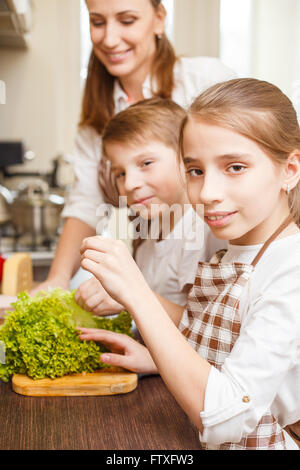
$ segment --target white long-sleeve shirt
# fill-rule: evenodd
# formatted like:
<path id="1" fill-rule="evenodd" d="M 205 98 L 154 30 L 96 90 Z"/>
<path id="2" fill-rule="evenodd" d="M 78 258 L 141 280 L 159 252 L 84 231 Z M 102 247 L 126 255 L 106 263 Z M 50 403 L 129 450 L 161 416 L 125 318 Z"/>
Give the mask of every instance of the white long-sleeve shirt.
<path id="1" fill-rule="evenodd" d="M 75 146 L 71 159 L 73 163 L 75 175 L 75 182 L 72 190 L 68 198 L 62 214 L 63 218 L 78 218 L 95 229 L 100 220 L 97 214 L 97 208 L 104 202 L 100 190 L 98 180 L 98 169 L 101 156 L 101 137 L 95 130 L 89 127 L 79 129 L 75 142 Z M 223 64 L 216 58 L 204 57 L 198 57 L 194 58 L 182 58 L 175 64 L 174 71 L 175 86 L 172 97 L 175 102 L 184 107 L 188 107 L 199 94 L 214 84 L 223 81 L 235 78 L 234 72 Z M 121 87 L 118 81 L 115 80 L 114 94 L 115 112 L 117 113 L 125 109 L 129 106 L 127 96 Z M 143 86 L 143 95 L 145 99 L 152 98 L 152 93 L 150 83 L 150 77 L 147 77 Z"/>
<path id="2" fill-rule="evenodd" d="M 210 448 L 225 442 L 237 443 L 246 435 L 253 431 L 263 415 L 269 409 L 282 427 L 297 422 L 300 418 L 300 399 L 299 395 L 300 385 L 300 233 L 274 241 L 263 255 L 252 274 L 240 300 L 241 331 L 231 353 L 225 361 L 221 371 L 212 366 L 209 376 L 205 396 L 204 410 L 201 414 L 203 429 L 200 440 L 207 443 Z M 228 250 L 221 263 L 234 262 L 251 263 L 262 245 L 248 246 L 236 246 L 230 245 Z M 285 433 L 288 449 L 298 449 L 293 440 Z M 249 402 L 243 400 L 244 396 L 250 397 Z"/>

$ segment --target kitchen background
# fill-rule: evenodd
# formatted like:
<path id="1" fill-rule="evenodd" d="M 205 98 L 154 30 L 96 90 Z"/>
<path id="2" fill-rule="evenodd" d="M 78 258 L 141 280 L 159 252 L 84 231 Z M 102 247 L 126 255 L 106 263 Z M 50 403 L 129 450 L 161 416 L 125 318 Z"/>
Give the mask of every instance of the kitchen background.
<path id="1" fill-rule="evenodd" d="M 84 0 L 0 0 L 0 150 L 2 142 L 19 143 L 0 151 L 0 246 L 0 253 L 8 250 L 25 249 L 39 252 L 40 259 L 34 263 L 45 264 L 45 259 L 51 257 L 55 248 L 55 237 L 51 231 L 56 224 L 62 201 L 72 181 L 73 175 L 68 159 L 71 154 L 79 116 L 81 100 L 90 48 L 88 16 Z M 163 0 L 168 12 L 167 32 L 173 43 L 177 53 L 190 56 L 217 56 L 241 76 L 250 76 L 270 81 L 279 86 L 293 101 L 300 115 L 300 0 Z M 13 211 L 7 200 L 13 193 L 7 193 L 18 189 L 18 203 L 30 191 L 36 202 L 47 199 L 47 221 L 52 229 L 41 226 L 46 222 L 40 220 L 42 209 L 35 209 L 26 227 L 21 219 L 28 207 L 18 204 L 14 214 L 14 232 L 8 224 Z M 10 166 L 11 158 L 24 159 L 23 164 Z M 47 185 L 51 187 L 51 199 L 45 189 Z M 25 178 L 23 172 L 31 172 L 32 176 Z M 18 232 L 16 237 L 16 219 L 19 223 Z M 23 183 L 23 194 L 20 190 L 19 184 Z M 19 172 L 20 176 L 10 176 Z"/>

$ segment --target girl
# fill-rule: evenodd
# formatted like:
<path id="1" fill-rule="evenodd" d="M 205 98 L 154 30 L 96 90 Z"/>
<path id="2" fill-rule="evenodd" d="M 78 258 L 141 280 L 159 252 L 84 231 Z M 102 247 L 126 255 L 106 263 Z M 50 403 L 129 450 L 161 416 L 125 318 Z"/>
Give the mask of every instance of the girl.
<path id="1" fill-rule="evenodd" d="M 190 104 L 194 96 L 214 83 L 232 78 L 233 72 L 214 58 L 201 57 L 195 58 L 177 58 L 173 49 L 165 33 L 165 10 L 160 0 L 85 0 L 90 16 L 90 29 L 93 48 L 90 59 L 82 106 L 82 114 L 73 157 L 76 177 L 74 187 L 62 214 L 66 221 L 58 245 L 57 252 L 46 281 L 37 287 L 34 291 L 59 286 L 68 290 L 70 280 L 80 265 L 79 249 L 83 238 L 95 235 L 98 221 L 96 214 L 97 208 L 105 201 L 110 202 L 110 187 L 107 183 L 107 177 L 110 173 L 101 157 L 101 134 L 106 123 L 114 114 L 141 100 L 156 96 L 171 98 L 183 107 Z"/>
<path id="2" fill-rule="evenodd" d="M 112 354 L 103 354 L 100 359 L 111 364 L 119 364 L 133 370 L 159 372 L 176 399 L 198 428 L 203 449 L 298 449 L 284 428 L 300 419 L 300 406 L 298 392 L 300 385 L 300 319 L 298 310 L 300 301 L 300 232 L 299 228 L 300 132 L 295 111 L 289 99 L 274 85 L 253 79 L 239 79 L 215 85 L 196 99 L 183 122 L 180 137 L 180 147 L 187 174 L 188 193 L 191 202 L 204 204 L 204 219 L 218 238 L 230 241 L 228 251 L 216 254 L 209 264 L 200 262 L 194 284 L 189 293 L 187 306 L 177 328 L 152 293 L 121 242 L 91 238 L 84 241 L 81 250 L 83 267 L 93 273 L 109 293 L 130 311 L 148 349 L 122 336 L 96 331 L 83 330 L 81 338 L 98 340 L 110 346 Z"/>
<path id="3" fill-rule="evenodd" d="M 128 205 L 134 215 L 133 223 L 139 226 L 139 234 L 145 226 L 144 240 L 135 237 L 139 245 L 135 252 L 135 260 L 150 287 L 156 294 L 179 306 L 185 306 L 187 295 L 187 285 L 193 283 L 199 260 L 209 260 L 214 252 L 225 247 L 226 243 L 215 238 L 209 229 L 197 215 L 189 203 L 184 182 L 185 178 L 183 163 L 179 169 L 177 164 L 178 142 L 178 135 L 181 123 L 185 115 L 183 108 L 168 99 L 152 98 L 132 106 L 114 116 L 108 123 L 103 132 L 102 141 L 104 158 L 110 160 L 112 171 L 112 182 L 116 187 L 111 189 L 111 194 L 116 193 L 116 207 L 120 196 L 125 197 Z M 75 298 L 79 305 L 97 315 L 118 313 L 123 307 L 111 299 L 95 278 L 91 278 L 83 283 L 77 290 Z"/>

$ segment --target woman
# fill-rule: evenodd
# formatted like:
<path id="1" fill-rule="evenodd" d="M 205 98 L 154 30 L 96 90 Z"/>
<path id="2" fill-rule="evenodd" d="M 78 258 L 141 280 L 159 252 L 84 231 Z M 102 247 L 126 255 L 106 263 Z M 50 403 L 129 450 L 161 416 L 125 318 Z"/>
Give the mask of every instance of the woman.
<path id="1" fill-rule="evenodd" d="M 63 214 L 66 221 L 59 242 L 55 258 L 46 281 L 34 290 L 58 286 L 67 289 L 71 278 L 80 266 L 80 246 L 83 239 L 95 235 L 98 222 L 97 210 L 103 202 L 110 200 L 110 187 L 108 183 L 107 170 L 101 162 L 101 133 L 106 123 L 112 115 L 141 100 L 156 96 L 171 98 L 182 106 L 187 107 L 194 97 L 215 83 L 232 78 L 233 72 L 214 58 L 199 57 L 177 59 L 173 49 L 165 34 L 165 10 L 160 0 L 86 0 L 90 16 L 90 32 L 93 46 L 83 100 L 82 113 L 74 154 L 74 163 L 76 180 Z M 101 176 L 101 191 L 99 185 L 99 169 Z"/>

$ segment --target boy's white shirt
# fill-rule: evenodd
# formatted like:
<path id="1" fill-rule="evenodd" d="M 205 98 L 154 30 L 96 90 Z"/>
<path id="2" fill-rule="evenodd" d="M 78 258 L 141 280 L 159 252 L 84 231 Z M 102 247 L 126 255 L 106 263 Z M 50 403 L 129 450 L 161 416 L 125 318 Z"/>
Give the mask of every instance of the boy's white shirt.
<path id="1" fill-rule="evenodd" d="M 204 409 L 201 416 L 204 429 L 200 440 L 209 444 L 213 448 L 220 443 L 229 442 L 237 443 L 246 435 L 252 432 L 268 408 L 282 427 L 300 420 L 300 401 L 299 397 L 300 381 L 300 233 L 273 242 L 264 254 L 252 274 L 248 284 L 245 288 L 240 302 L 241 332 L 230 355 L 225 361 L 221 371 L 212 366 L 206 388 Z M 240 262 L 250 264 L 262 245 L 245 247 L 229 245 L 228 251 L 221 263 Z M 298 450 L 297 444 L 285 433 L 288 448 Z M 250 397 L 249 403 L 242 400 L 244 396 Z"/>
<path id="2" fill-rule="evenodd" d="M 142 245 L 137 249 L 136 258 L 136 262 L 144 276 L 148 284 L 152 290 L 175 304 L 185 306 L 187 299 L 187 292 L 186 288 L 188 284 L 192 285 L 194 282 L 199 261 L 209 261 L 212 255 L 217 251 L 227 247 L 227 242 L 215 238 L 207 226 L 203 221 L 194 211 L 192 207 L 190 207 L 165 239 L 160 241 L 148 239 L 143 241 Z"/>

